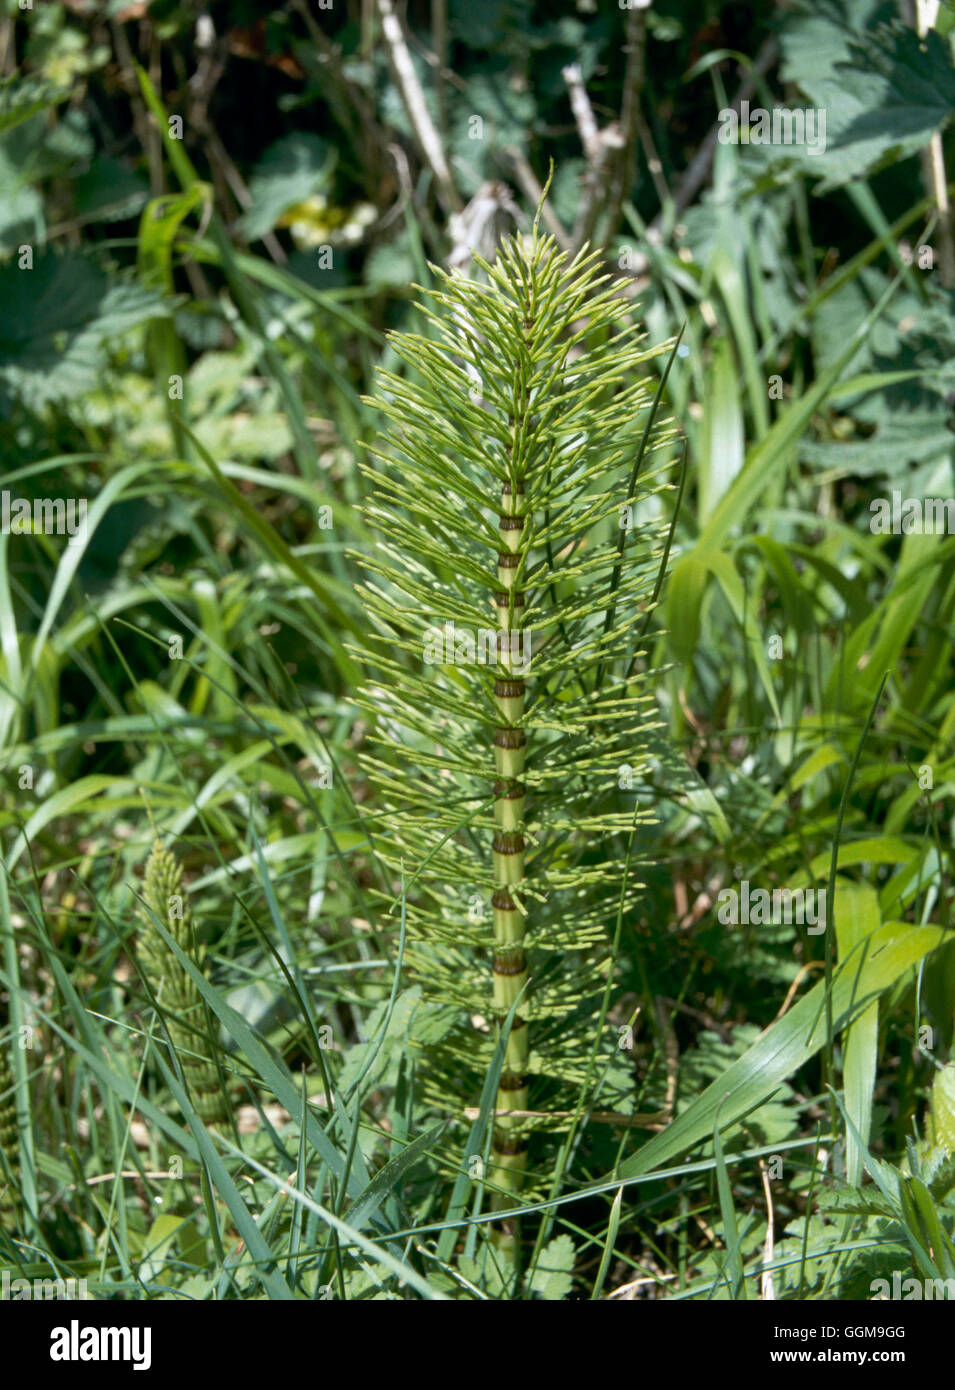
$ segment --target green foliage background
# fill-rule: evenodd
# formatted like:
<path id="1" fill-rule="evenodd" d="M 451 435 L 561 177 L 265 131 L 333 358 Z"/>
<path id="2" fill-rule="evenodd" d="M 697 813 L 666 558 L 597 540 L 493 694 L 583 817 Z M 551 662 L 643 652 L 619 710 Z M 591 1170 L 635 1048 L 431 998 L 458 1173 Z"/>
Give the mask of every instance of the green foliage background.
<path id="1" fill-rule="evenodd" d="M 920 38 L 892 5 L 859 0 L 753 5 L 416 0 L 397 18 L 411 74 L 448 165 L 441 180 L 387 38 L 388 4 L 210 5 L 146 3 L 4 4 L 0 24 L 0 427 L 3 490 L 18 498 L 87 498 L 87 537 L 0 534 L 0 1146 L 3 1152 L 0 1260 L 19 1276 L 83 1275 L 97 1296 L 137 1298 L 734 1298 L 864 1297 L 877 1276 L 954 1277 L 950 1073 L 955 1015 L 953 892 L 955 538 L 875 534 L 869 524 L 874 498 L 953 495 L 953 233 L 943 194 L 952 159 L 955 11 L 943 2 L 934 29 Z M 523 1268 L 515 1280 L 486 1243 L 487 1195 L 461 1155 L 483 1152 L 491 1095 L 467 1097 L 450 1123 L 421 1095 L 413 1059 L 435 1040 L 434 1022 L 403 970 L 404 918 L 381 910 L 381 891 L 402 892 L 365 831 L 375 794 L 358 769 L 369 717 L 356 703 L 367 622 L 354 552 L 369 553 L 361 450 L 385 425 L 368 396 L 375 370 L 402 371 L 387 331 L 427 332 L 414 295 L 460 243 L 454 218 L 481 192 L 530 220 L 551 160 L 556 172 L 547 212 L 570 250 L 587 235 L 656 346 L 683 332 L 662 396 L 688 445 L 683 487 L 654 500 L 654 519 L 674 525 L 670 580 L 649 629 L 657 711 L 649 774 L 632 792 L 657 817 L 633 842 L 646 890 L 627 904 L 615 964 L 614 1030 L 633 1111 L 605 1119 L 584 1112 L 527 1215 Z M 229 1125 L 211 1131 L 195 1112 L 169 1020 L 138 968 L 144 866 L 156 832 L 181 860 L 199 951 L 167 948 L 205 1010 L 214 1064 L 234 1097 Z M 818 936 L 795 924 L 721 925 L 717 895 L 741 883 L 828 889 L 830 929 Z M 741 84 L 753 106 L 826 109 L 828 148 L 721 143 L 714 132 Z M 579 77 L 597 129 L 589 146 L 569 95 Z"/>

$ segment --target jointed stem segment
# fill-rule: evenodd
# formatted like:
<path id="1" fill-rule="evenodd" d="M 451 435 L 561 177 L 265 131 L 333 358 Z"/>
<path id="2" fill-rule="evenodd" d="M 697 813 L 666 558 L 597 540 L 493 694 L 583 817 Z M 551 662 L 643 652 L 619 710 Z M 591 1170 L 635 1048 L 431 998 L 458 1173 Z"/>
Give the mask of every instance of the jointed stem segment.
<path id="1" fill-rule="evenodd" d="M 502 675 L 493 688 L 500 722 L 494 734 L 495 782 L 493 857 L 494 892 L 492 898 L 494 942 L 492 999 L 495 1018 L 499 1027 L 528 982 L 525 953 L 526 910 L 518 895 L 524 878 L 524 825 L 526 794 L 524 782 L 526 735 L 522 727 L 527 684 L 513 669 L 515 651 L 524 652 L 524 634 L 517 625 L 526 602 L 524 593 L 515 586 L 518 575 L 526 567 L 525 518 L 519 511 L 525 488 L 520 482 L 502 485 L 499 528 L 503 547 L 498 556 L 498 580 L 505 587 L 495 596 L 502 639 L 499 646 Z M 490 1179 L 495 1207 L 507 1206 L 506 1194 L 519 1191 L 527 1160 L 526 1141 L 520 1120 L 498 1113 L 492 1139 L 493 1162 Z M 527 1111 L 529 1096 L 527 1074 L 529 1051 L 528 1020 L 518 1012 L 513 1019 L 495 1105 L 498 1111 Z M 504 1239 L 510 1241 L 512 1232 L 504 1232 Z"/>

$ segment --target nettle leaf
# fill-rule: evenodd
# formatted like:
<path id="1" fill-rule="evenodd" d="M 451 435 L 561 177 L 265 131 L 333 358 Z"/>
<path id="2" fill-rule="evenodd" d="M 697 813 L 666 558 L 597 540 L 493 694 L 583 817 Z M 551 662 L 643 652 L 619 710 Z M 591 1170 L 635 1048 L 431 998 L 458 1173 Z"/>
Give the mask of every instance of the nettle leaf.
<path id="1" fill-rule="evenodd" d="M 952 433 L 940 412 L 907 412 L 900 417 L 884 420 L 874 435 L 855 442 L 801 441 L 797 449 L 800 460 L 821 471 L 837 470 L 841 473 L 858 477 L 881 476 L 902 478 L 912 493 L 911 465 L 948 457 L 952 447 Z"/>
<path id="2" fill-rule="evenodd" d="M 930 30 L 923 38 L 913 28 L 897 20 L 852 41 L 853 64 L 837 64 L 837 77 L 850 84 L 857 95 L 879 95 L 883 112 L 890 113 L 898 121 L 900 135 L 917 137 L 920 141 L 951 119 L 955 105 L 955 70 L 949 48 L 937 34 Z M 860 81 L 865 75 L 875 80 L 864 87 Z"/>
<path id="3" fill-rule="evenodd" d="M 819 1212 L 829 1215 L 855 1215 L 865 1217 L 877 1217 L 887 1220 L 897 1220 L 897 1212 L 890 1201 L 881 1192 L 874 1188 L 862 1189 L 841 1184 L 833 1189 L 821 1189 L 818 1195 Z"/>
<path id="4" fill-rule="evenodd" d="M 933 133 L 947 124 L 955 110 L 955 70 L 947 43 L 931 30 L 923 39 L 913 29 L 897 20 L 848 39 L 848 59 L 835 63 L 827 76 L 807 70 L 797 78 L 804 92 L 827 114 L 827 147 L 823 153 L 805 153 L 806 170 L 825 177 L 817 192 L 823 192 L 913 154 L 925 146 Z"/>
<path id="5" fill-rule="evenodd" d="M 541 1298 L 550 1301 L 559 1301 L 568 1298 L 572 1288 L 572 1275 L 575 1259 L 574 1243 L 569 1235 L 561 1235 L 548 1242 L 531 1276 L 530 1291 Z"/>
<path id="6" fill-rule="evenodd" d="M 95 387 L 104 362 L 104 345 L 109 340 L 170 312 L 160 297 L 131 281 L 118 281 L 86 257 L 61 256 L 48 251 L 39 256 L 30 271 L 13 263 L 0 268 L 0 398 L 18 398 L 31 410 Z"/>
<path id="7" fill-rule="evenodd" d="M 449 142 L 457 163 L 459 181 L 463 191 L 470 196 L 477 192 L 483 179 L 493 176 L 493 154 L 504 146 L 523 146 L 534 125 L 537 112 L 535 98 L 527 91 L 515 90 L 505 73 L 476 72 L 469 81 L 467 99 L 455 104 L 449 137 Z M 484 125 L 482 138 L 474 139 L 472 123 L 478 113 Z"/>
<path id="8" fill-rule="evenodd" d="M 274 228 L 287 210 L 306 201 L 326 188 L 337 158 L 335 150 L 322 138 L 308 132 L 296 132 L 278 139 L 268 149 L 252 175 L 249 185 L 252 203 L 236 224 L 243 235 L 250 240 L 258 239 Z"/>
<path id="9" fill-rule="evenodd" d="M 881 23 L 891 23 L 897 12 L 894 0 L 797 0 L 794 14 L 784 17 L 781 35 L 782 59 L 779 75 L 784 82 L 794 84 L 807 91 L 811 83 L 836 82 L 838 64 L 850 61 L 850 45 L 857 36 L 875 28 Z"/>
<path id="10" fill-rule="evenodd" d="M 955 1188 L 955 1153 L 948 1153 L 940 1147 L 932 1151 L 927 1161 L 923 1165 L 923 1176 L 929 1187 L 933 1200 L 940 1206 L 951 1197 Z"/>

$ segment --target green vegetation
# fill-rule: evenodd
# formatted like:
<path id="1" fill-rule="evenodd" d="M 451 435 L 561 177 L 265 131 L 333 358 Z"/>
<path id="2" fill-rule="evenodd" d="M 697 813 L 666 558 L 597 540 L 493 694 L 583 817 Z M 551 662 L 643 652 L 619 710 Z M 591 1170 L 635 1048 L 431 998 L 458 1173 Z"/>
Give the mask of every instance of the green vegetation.
<path id="1" fill-rule="evenodd" d="M 487 284 L 453 275 L 434 296 L 437 340 L 392 334 L 391 347 L 414 371 L 416 380 L 383 373 L 381 409 L 393 424 L 390 452 L 375 451 L 376 500 L 370 518 L 386 539 L 385 558 L 370 561 L 378 582 L 363 595 L 385 653 L 370 703 L 385 745 L 367 770 L 385 814 L 371 822 L 391 873 L 411 865 L 408 966 L 418 976 L 438 1034 L 424 1051 L 422 1090 L 437 1106 L 460 1111 L 460 1094 L 479 1094 L 490 1065 L 496 1096 L 488 1185 L 494 1206 L 508 1208 L 525 1183 L 532 1118 L 554 1119 L 562 1129 L 580 1099 L 632 1091 L 627 1073 L 608 1082 L 615 1051 L 605 1027 L 608 923 L 620 918 L 632 888 L 622 867 L 630 857 L 626 836 L 649 816 L 609 793 L 622 766 L 639 779 L 653 717 L 638 646 L 665 563 L 665 525 L 642 522 L 630 547 L 620 520 L 655 496 L 640 465 L 667 440 L 654 426 L 655 404 L 644 370 L 650 356 L 633 328 L 614 333 L 622 306 L 608 277 L 595 278 L 595 255 L 567 259 L 536 225 L 530 238 L 502 242 L 495 266 L 477 260 Z M 495 1022 L 494 1062 L 468 1016 Z"/>
<path id="2" fill-rule="evenodd" d="M 209 1125 L 223 1125 L 229 1116 L 228 1099 L 221 1086 L 219 1070 L 210 1054 L 215 1052 L 215 1042 L 206 1025 L 203 1002 L 195 982 L 172 943 L 201 970 L 204 954 L 198 949 L 190 911 L 184 900 L 182 866 L 157 840 L 146 863 L 143 885 L 142 925 L 138 947 L 156 1006 L 164 1012 L 171 1048 L 183 1068 L 187 1094 L 199 1117 Z"/>
<path id="3" fill-rule="evenodd" d="M 440 0 L 282 7 L 47 3 L 24 12 L 11 0 L 0 19 L 0 1260 L 13 1277 L 85 1277 L 93 1296 L 132 1299 L 868 1299 L 894 1279 L 955 1279 L 953 816 L 955 740 L 955 236 L 951 218 L 955 13 L 947 2 L 917 28 L 877 0 L 748 5 Z M 504 657 L 482 664 L 456 642 L 486 626 L 509 639 Z"/>

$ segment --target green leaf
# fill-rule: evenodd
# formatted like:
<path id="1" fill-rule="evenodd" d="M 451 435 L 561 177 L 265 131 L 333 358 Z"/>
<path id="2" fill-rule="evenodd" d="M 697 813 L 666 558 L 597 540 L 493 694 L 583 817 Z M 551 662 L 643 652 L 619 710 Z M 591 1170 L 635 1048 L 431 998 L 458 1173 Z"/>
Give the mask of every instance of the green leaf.
<path id="1" fill-rule="evenodd" d="M 145 1281 L 157 1280 L 174 1258 L 174 1250 L 185 1263 L 200 1263 L 205 1259 L 204 1243 L 199 1236 L 194 1218 L 179 1216 L 169 1213 L 160 1213 L 153 1221 L 144 1241 L 145 1255 L 137 1273 Z"/>
<path id="2" fill-rule="evenodd" d="M 237 224 L 243 236 L 250 240 L 258 239 L 275 227 L 284 213 L 290 208 L 305 201 L 326 188 L 337 157 L 334 147 L 317 135 L 304 131 L 296 131 L 282 137 L 269 146 L 250 178 L 249 186 L 252 202 Z"/>
<path id="3" fill-rule="evenodd" d="M 851 1124 L 847 1128 L 846 1166 L 848 1183 L 854 1187 L 861 1182 L 863 1167 L 862 1145 L 869 1143 L 877 1060 L 879 1004 L 876 999 L 846 1029 L 843 1077 L 846 1111 Z M 870 934 L 877 929 L 881 922 L 878 894 L 870 884 L 840 883 L 839 888 L 839 908 L 835 919 L 839 958 L 843 961 Z"/>
<path id="4" fill-rule="evenodd" d="M 617 1175 L 624 1178 L 644 1174 L 710 1137 L 718 1116 L 723 1131 L 766 1101 L 787 1078 L 793 1076 L 825 1043 L 825 981 L 820 981 L 812 990 L 761 1035 L 755 1044 L 660 1134 L 622 1164 Z M 924 957 L 948 939 L 943 928 L 895 922 L 885 924 L 865 940 L 834 973 L 832 997 L 833 1028 L 837 1031 L 845 1027 Z"/>
<path id="5" fill-rule="evenodd" d="M 339 1080 L 339 1088 L 344 1095 L 353 1088 L 370 1056 L 376 1057 L 367 1075 L 369 1091 L 376 1086 L 394 1084 L 399 1060 L 408 1043 L 414 1016 L 421 1004 L 421 988 L 415 985 L 401 992 L 391 1010 L 387 1000 L 376 1006 L 367 1020 L 365 1028 L 370 1040 L 350 1046 Z M 381 1030 L 387 1019 L 387 1027 L 383 1035 Z"/>
<path id="6" fill-rule="evenodd" d="M 620 1223 L 622 1210 L 623 1187 L 621 1186 L 614 1197 L 600 1264 L 591 1294 L 591 1301 L 597 1300 L 602 1290 L 610 1264 Z"/>
<path id="7" fill-rule="evenodd" d="M 732 1279 L 731 1298 L 746 1301 L 746 1290 L 742 1252 L 731 1184 L 724 1157 L 717 1113 L 717 1118 L 713 1131 L 713 1139 L 719 1201 L 723 1228 L 723 1238 L 726 1251 L 728 1268 Z"/>
<path id="8" fill-rule="evenodd" d="M 167 194 L 150 200 L 143 212 L 140 222 L 138 241 L 138 267 L 143 284 L 152 289 L 169 294 L 173 292 L 172 250 L 176 235 L 183 220 L 196 208 L 205 203 L 211 191 L 205 185 L 198 182 L 180 194 Z"/>
<path id="9" fill-rule="evenodd" d="M 550 1301 L 559 1301 L 568 1298 L 572 1288 L 572 1275 L 575 1259 L 575 1248 L 571 1237 L 565 1234 L 554 1238 L 544 1249 L 530 1279 L 530 1291 L 540 1298 Z"/>
<path id="10" fill-rule="evenodd" d="M 17 397 L 33 411 L 49 402 L 65 399 L 96 386 L 102 368 L 105 343 L 112 338 L 139 328 L 146 321 L 169 313 L 159 296 L 142 287 L 110 276 L 88 258 L 45 251 L 36 257 L 32 270 L 20 270 L 16 262 L 0 267 L 0 392 Z"/>
<path id="11" fill-rule="evenodd" d="M 701 522 L 705 521 L 743 466 L 745 445 L 744 424 L 738 389 L 738 373 L 730 340 L 720 336 L 712 344 L 713 359 L 706 376 L 699 482 L 699 515 Z"/>
<path id="12" fill-rule="evenodd" d="M 818 191 L 822 193 L 926 147 L 932 134 L 950 121 L 955 104 L 955 72 L 947 43 L 932 30 L 921 40 L 913 28 L 898 20 L 849 39 L 847 60 L 836 63 L 831 79 L 814 80 L 812 73 L 803 74 L 801 84 L 818 105 L 829 112 L 828 146 L 824 153 L 806 159 L 806 166 L 826 177 Z"/>
<path id="13" fill-rule="evenodd" d="M 902 1174 L 899 1185 L 899 1197 L 907 1235 L 912 1246 L 916 1261 L 926 1278 L 955 1278 L 955 1247 L 940 1222 L 938 1212 L 928 1189 L 919 1177 Z"/>
<path id="14" fill-rule="evenodd" d="M 359 1197 L 345 1213 L 345 1219 L 353 1229 L 361 1230 L 375 1213 L 385 1199 L 398 1185 L 405 1175 L 436 1142 L 446 1126 L 442 1123 L 433 1127 L 413 1141 L 391 1159 L 377 1172 L 364 1189 Z"/>

